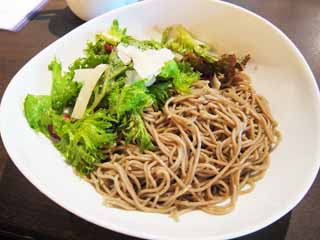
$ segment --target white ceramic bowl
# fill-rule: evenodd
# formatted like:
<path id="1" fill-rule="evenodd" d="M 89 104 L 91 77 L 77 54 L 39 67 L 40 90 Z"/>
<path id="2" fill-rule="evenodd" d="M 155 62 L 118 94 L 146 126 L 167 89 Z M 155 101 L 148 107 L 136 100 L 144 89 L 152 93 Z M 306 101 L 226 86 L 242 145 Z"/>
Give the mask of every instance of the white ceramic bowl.
<path id="1" fill-rule="evenodd" d="M 22 173 L 41 191 L 61 206 L 75 214 L 93 223 L 119 232 L 144 238 L 161 239 L 223 239 L 236 237 L 258 230 L 275 221 L 294 207 L 308 191 L 318 171 L 320 161 L 319 108 L 319 94 L 314 77 L 304 58 L 295 46 L 280 30 L 264 19 L 244 9 L 224 2 L 208 0 L 149 0 L 107 13 L 79 27 L 55 42 L 29 61 L 16 75 L 10 83 L 3 97 L 0 110 L 0 129 L 4 144 L 11 158 Z M 128 32 L 139 37 L 147 37 L 154 32 L 154 27 L 159 28 L 178 23 L 183 24 L 200 39 L 214 45 L 222 52 L 234 51 L 239 54 L 251 53 L 253 60 L 248 69 L 258 92 L 267 97 L 270 102 L 273 114 L 280 124 L 280 128 L 284 136 L 283 140 L 271 157 L 271 165 L 264 179 L 258 183 L 253 193 L 241 197 L 234 212 L 224 216 L 213 216 L 197 211 L 182 216 L 178 223 L 164 215 L 122 210 L 104 207 L 101 198 L 92 187 L 74 175 L 71 169 L 47 139 L 35 133 L 28 125 L 23 115 L 23 100 L 27 93 L 40 94 L 49 94 L 51 82 L 47 66 L 53 57 L 57 56 L 65 66 L 80 55 L 87 39 L 93 38 L 96 32 L 105 30 L 116 17 L 122 25 L 128 27 Z"/>
<path id="2" fill-rule="evenodd" d="M 72 11 L 72 12 L 80 18 L 86 21 L 98 16 L 106 12 L 138 1 L 139 0 L 65 0 Z"/>

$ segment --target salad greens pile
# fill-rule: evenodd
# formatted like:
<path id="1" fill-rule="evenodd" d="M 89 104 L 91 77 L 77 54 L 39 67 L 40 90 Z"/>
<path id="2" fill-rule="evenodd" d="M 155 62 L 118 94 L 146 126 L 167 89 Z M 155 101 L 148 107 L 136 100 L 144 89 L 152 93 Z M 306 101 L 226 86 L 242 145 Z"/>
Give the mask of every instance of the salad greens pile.
<path id="1" fill-rule="evenodd" d="M 27 95 L 24 102 L 24 112 L 30 127 L 48 137 L 65 158 L 67 162 L 83 175 L 89 174 L 95 168 L 95 164 L 105 161 L 104 148 L 116 145 L 121 139 L 128 143 L 137 144 L 142 150 L 155 148 L 143 121 L 142 114 L 147 107 L 152 107 L 159 111 L 172 94 L 187 94 L 190 90 L 190 86 L 201 78 L 216 75 L 222 82 L 230 79 L 237 70 L 241 70 L 248 59 L 238 59 L 233 55 L 224 55 L 219 57 L 211 51 L 209 46 L 195 39 L 181 26 L 169 27 L 164 31 L 162 41 L 148 40 L 138 40 L 128 35 L 126 29 L 121 29 L 117 20 L 114 20 L 112 25 L 106 33 L 98 33 L 94 42 L 88 42 L 83 57 L 78 58 L 69 66 L 67 71 L 63 72 L 61 64 L 55 57 L 48 67 L 52 74 L 52 85 L 50 95 Z M 142 50 L 169 48 L 177 57 L 165 63 L 153 84 L 147 87 L 144 79 L 139 79 L 128 84 L 128 76 L 127 72 L 133 70 L 133 63 L 124 64 L 117 54 L 117 44 L 128 46 L 133 46 Z M 84 114 L 80 120 L 72 117 L 71 113 L 78 99 L 79 94 L 85 83 L 74 80 L 77 70 L 82 69 L 92 69 L 104 63 L 106 68 L 98 80 L 92 92 Z"/>

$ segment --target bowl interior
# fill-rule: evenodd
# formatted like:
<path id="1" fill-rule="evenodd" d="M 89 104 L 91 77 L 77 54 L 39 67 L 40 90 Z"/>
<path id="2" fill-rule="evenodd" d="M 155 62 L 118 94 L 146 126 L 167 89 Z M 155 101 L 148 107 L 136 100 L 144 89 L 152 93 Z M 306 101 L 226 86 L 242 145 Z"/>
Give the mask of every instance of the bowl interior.
<path id="1" fill-rule="evenodd" d="M 184 239 L 227 238 L 239 236 L 259 229 L 274 221 L 293 208 L 304 195 L 313 181 L 319 166 L 319 138 L 319 97 L 315 81 L 310 70 L 302 56 L 290 41 L 282 33 L 269 23 L 253 14 L 238 7 L 218 1 L 204 0 L 199 1 L 191 0 L 149 0 L 110 12 L 81 26 L 57 41 L 32 59 L 12 80 L 3 97 L 0 113 L 0 128 L 4 143 L 12 159 L 25 176 L 40 190 L 63 207 L 83 218 L 101 226 L 125 233 L 146 238 L 169 239 Z M 159 37 L 158 31 L 171 24 L 183 24 L 200 39 L 211 44 L 220 52 L 234 52 L 238 54 L 251 54 L 252 60 L 247 70 L 251 76 L 257 92 L 268 99 L 274 116 L 278 121 L 284 139 L 271 156 L 271 165 L 264 179 L 258 183 L 253 193 L 240 197 L 235 211 L 225 216 L 212 216 L 196 211 L 182 216 L 178 223 L 163 215 L 124 211 L 102 206 L 102 199 L 91 186 L 78 178 L 47 139 L 33 132 L 29 127 L 23 115 L 23 100 L 27 93 L 38 94 L 49 94 L 51 82 L 47 66 L 53 57 L 57 56 L 65 66 L 80 55 L 88 39 L 92 39 L 96 32 L 105 30 L 116 17 L 121 25 L 128 27 L 128 32 L 140 38 Z"/>

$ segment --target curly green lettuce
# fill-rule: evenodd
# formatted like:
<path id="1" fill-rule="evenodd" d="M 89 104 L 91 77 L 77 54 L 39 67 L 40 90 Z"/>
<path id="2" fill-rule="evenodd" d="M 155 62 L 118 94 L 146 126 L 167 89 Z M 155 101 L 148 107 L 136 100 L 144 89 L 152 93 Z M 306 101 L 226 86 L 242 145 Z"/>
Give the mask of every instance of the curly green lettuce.
<path id="1" fill-rule="evenodd" d="M 149 87 L 148 88 L 149 93 L 151 96 L 153 100 L 153 106 L 155 110 L 160 110 L 163 106 L 165 103 L 171 96 L 173 85 L 171 81 L 159 81 L 161 82 L 157 82 Z"/>
<path id="2" fill-rule="evenodd" d="M 73 77 L 73 73 L 69 72 L 62 74 L 62 67 L 60 62 L 55 58 L 54 58 L 50 64 L 48 68 L 52 73 L 52 83 L 51 92 L 52 108 L 58 112 L 62 112 L 64 108 L 65 108 L 71 105 L 75 102 L 76 98 L 77 97 L 81 87 L 79 83 L 72 81 Z"/>
<path id="3" fill-rule="evenodd" d="M 118 21 L 114 20 L 109 30 L 105 33 L 98 33 L 96 36 L 96 43 L 90 43 L 90 49 L 94 49 L 94 52 L 103 53 L 105 52 L 104 48 L 105 44 L 110 44 L 114 46 L 119 45 L 117 44 L 122 43 L 125 45 L 130 45 L 134 46 L 143 50 L 150 49 L 158 49 L 163 48 L 163 46 L 161 42 L 154 40 L 139 40 L 131 36 L 127 35 L 127 29 L 125 28 L 121 29 Z"/>
<path id="4" fill-rule="evenodd" d="M 74 120 L 66 119 L 63 114 L 59 114 L 51 108 L 51 96 L 43 96 L 27 95 L 24 104 L 24 109 L 26 118 L 31 128 L 46 135 L 52 141 L 54 145 L 62 154 L 65 158 L 67 163 L 74 167 L 81 175 L 85 175 L 89 173 L 95 168 L 95 164 L 101 162 L 104 158 L 103 148 L 109 146 L 113 145 L 116 141 L 117 134 L 115 128 L 116 120 L 108 114 L 107 110 L 101 109 L 83 119 L 75 121 Z"/>
<path id="5" fill-rule="evenodd" d="M 119 122 L 119 128 L 127 143 L 131 143 L 139 145 L 142 151 L 146 149 L 152 149 L 153 145 L 151 141 L 151 138 L 146 129 L 143 121 L 141 116 L 144 109 L 152 105 L 153 101 L 152 96 L 148 93 L 143 80 L 140 80 L 130 85 L 127 85 L 122 88 L 114 88 L 109 97 L 109 103 L 110 111 L 116 115 Z"/>
<path id="6" fill-rule="evenodd" d="M 182 94 L 190 92 L 190 88 L 192 84 L 200 79 L 200 75 L 202 75 L 198 72 L 194 71 L 190 64 L 183 62 L 177 63 L 176 61 L 172 60 L 167 62 L 160 72 L 159 77 L 166 79 L 172 79 L 172 82 L 174 87 L 176 91 Z"/>
<path id="7" fill-rule="evenodd" d="M 47 127 L 50 122 L 49 115 L 49 114 L 51 110 L 51 98 L 50 96 L 40 95 L 39 96 L 28 94 L 25 99 L 24 104 L 24 113 L 27 120 L 31 128 L 33 128 L 36 132 L 40 132 L 43 133 L 48 136 L 48 131 Z"/>
<path id="8" fill-rule="evenodd" d="M 109 29 L 106 33 L 100 33 L 96 34 L 96 37 L 97 41 L 104 41 L 104 42 L 112 45 L 116 45 L 121 42 L 123 38 L 127 37 L 126 33 L 127 31 L 127 29 L 126 28 L 122 29 L 120 27 L 118 20 L 115 19 L 112 23 L 111 27 Z"/>
<path id="9" fill-rule="evenodd" d="M 94 89 L 92 97 L 92 102 L 89 106 L 88 111 L 94 111 L 103 101 L 107 94 L 111 92 L 112 86 L 114 83 L 118 81 L 118 79 L 125 75 L 126 70 L 127 70 L 132 66 L 128 65 L 124 65 L 122 61 L 120 60 L 115 52 L 112 52 L 109 57 L 108 66 L 102 77 L 102 81 L 101 82 L 100 80 Z"/>
<path id="10" fill-rule="evenodd" d="M 101 64 L 104 64 L 108 63 L 109 57 L 108 55 L 100 55 L 90 54 L 86 56 L 79 58 L 74 61 L 72 65 L 69 66 L 69 71 L 73 71 L 77 69 L 95 68 L 97 66 Z"/>
<path id="11" fill-rule="evenodd" d="M 197 40 L 181 25 L 177 25 L 173 26 L 167 28 L 163 33 L 162 40 L 162 44 L 166 47 L 174 51 L 183 55 L 189 52 L 195 53 L 196 55 L 201 57 L 207 61 L 207 62 L 212 63 L 216 62 L 219 58 L 213 53 L 208 45 Z"/>
<path id="12" fill-rule="evenodd" d="M 237 58 L 235 54 L 228 54 L 220 56 L 214 53 L 210 46 L 194 38 L 184 27 L 179 25 L 169 27 L 163 32 L 162 39 L 162 44 L 166 47 L 182 55 L 184 61 L 189 63 L 194 69 L 202 73 L 202 75 L 206 77 L 219 76 L 219 80 L 222 82 L 232 82 L 234 77 L 236 73 L 243 70 L 250 58 L 250 55 L 247 55 L 242 58 Z"/>
<path id="13" fill-rule="evenodd" d="M 124 114 L 129 112 L 133 112 L 142 113 L 143 109 L 152 105 L 153 101 L 152 102 L 152 97 L 148 94 L 143 80 L 139 80 L 130 85 L 125 85 L 122 89 L 114 90 L 110 95 L 110 107 L 111 111 L 115 113 L 120 117 Z"/>
<path id="14" fill-rule="evenodd" d="M 132 37 L 132 36 L 128 36 L 124 38 L 123 38 L 121 42 L 122 43 L 125 45 L 129 45 L 134 46 L 142 50 L 153 49 L 158 49 L 156 50 L 163 48 L 163 45 L 159 42 L 155 40 L 138 40 Z"/>
<path id="15" fill-rule="evenodd" d="M 116 141 L 117 134 L 116 133 L 114 127 L 116 120 L 111 117 L 105 109 L 99 109 L 98 111 L 78 121 L 72 121 L 68 120 L 61 126 L 53 125 L 53 129 L 60 139 L 55 145 L 59 151 L 63 154 L 67 162 L 75 168 L 81 175 L 86 175 L 95 169 L 95 164 L 99 163 L 105 159 L 105 155 L 103 151 L 104 148 L 113 145 Z"/>
<path id="16" fill-rule="evenodd" d="M 125 116 L 122 125 L 120 125 L 122 135 L 124 136 L 127 143 L 137 144 L 140 148 L 141 152 L 147 149 L 152 150 L 154 147 L 153 142 L 152 144 L 151 138 L 144 124 L 141 114 L 137 113 L 138 112 L 134 112 L 130 114 Z"/>

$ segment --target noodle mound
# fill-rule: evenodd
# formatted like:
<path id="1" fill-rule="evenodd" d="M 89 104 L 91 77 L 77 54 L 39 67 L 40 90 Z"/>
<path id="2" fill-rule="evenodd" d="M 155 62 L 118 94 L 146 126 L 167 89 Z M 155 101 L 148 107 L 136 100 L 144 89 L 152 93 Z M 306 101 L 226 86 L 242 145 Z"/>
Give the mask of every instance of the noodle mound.
<path id="1" fill-rule="evenodd" d="M 104 198 L 107 205 L 128 210 L 137 210 L 170 214 L 175 217 L 188 211 L 197 209 L 212 214 L 226 214 L 234 209 L 239 195 L 250 192 L 254 189 L 255 183 L 263 177 L 269 165 L 269 154 L 279 142 L 281 138 L 280 132 L 276 129 L 277 125 L 270 112 L 267 101 L 262 97 L 257 95 L 252 87 L 249 79 L 243 74 L 239 74 L 232 85 L 223 89 L 216 89 L 209 87 L 209 81 L 199 81 L 194 84 L 189 95 L 176 95 L 167 101 L 162 111 L 155 111 L 151 108 L 146 110 L 144 114 L 144 121 L 155 145 L 155 150 L 141 153 L 137 146 L 121 143 L 110 149 L 106 150 L 107 162 L 98 165 L 96 170 L 87 178 Z"/>

